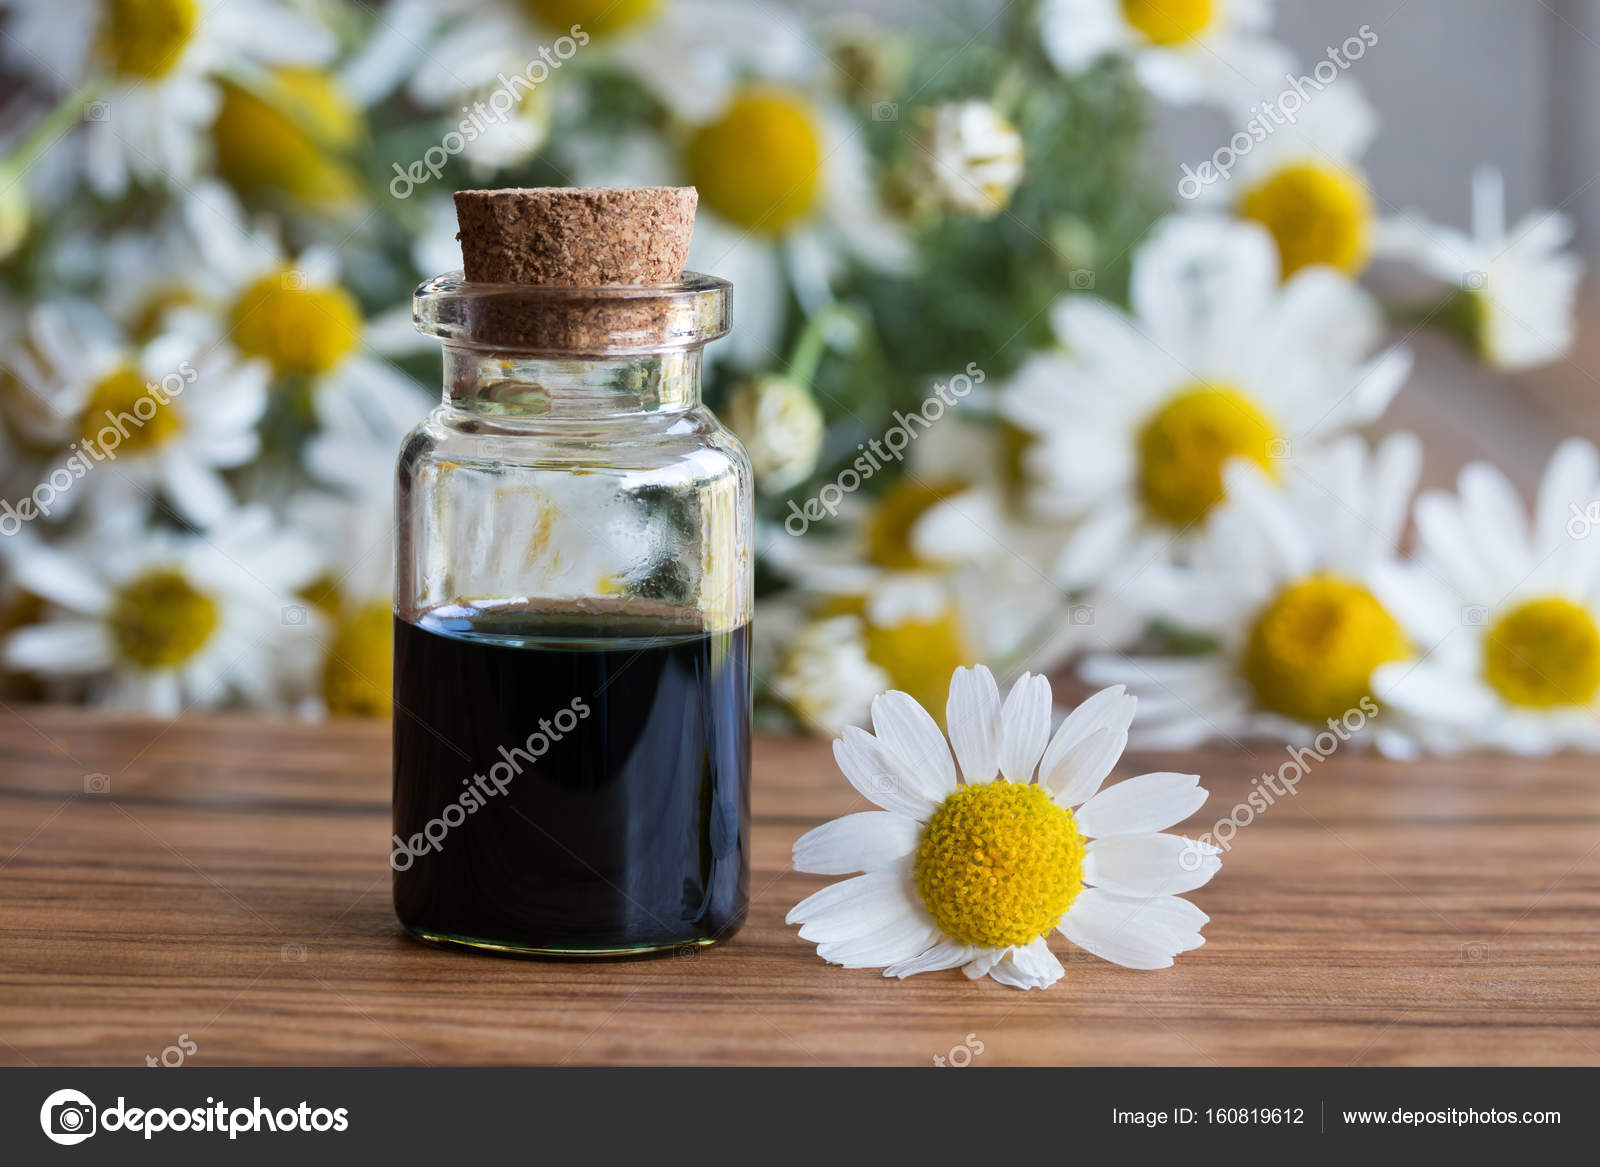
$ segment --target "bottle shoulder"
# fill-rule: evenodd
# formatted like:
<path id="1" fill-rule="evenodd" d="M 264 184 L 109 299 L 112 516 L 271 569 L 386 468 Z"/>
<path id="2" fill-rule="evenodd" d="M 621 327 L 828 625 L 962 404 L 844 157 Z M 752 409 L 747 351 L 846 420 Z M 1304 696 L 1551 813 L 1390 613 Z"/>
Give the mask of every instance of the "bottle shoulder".
<path id="1" fill-rule="evenodd" d="M 419 472 L 429 464 L 448 463 L 494 464 L 543 470 L 644 469 L 694 462 L 698 476 L 732 474 L 748 479 L 751 474 L 749 459 L 739 439 L 703 405 L 680 410 L 592 418 L 554 419 L 487 415 L 440 405 L 415 427 L 402 443 L 400 470 Z"/>

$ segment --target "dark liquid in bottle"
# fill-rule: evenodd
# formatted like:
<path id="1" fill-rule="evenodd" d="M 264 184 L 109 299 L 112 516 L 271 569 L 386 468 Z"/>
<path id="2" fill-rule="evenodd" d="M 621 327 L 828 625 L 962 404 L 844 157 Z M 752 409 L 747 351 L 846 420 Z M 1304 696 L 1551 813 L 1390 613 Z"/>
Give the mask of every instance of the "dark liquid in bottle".
<path id="1" fill-rule="evenodd" d="M 747 904 L 750 740 L 749 628 L 710 633 L 654 621 L 496 607 L 435 610 L 414 623 L 395 622 L 394 795 L 394 900 L 401 923 L 422 939 L 548 955 L 620 955 L 727 939 L 743 922 Z"/>

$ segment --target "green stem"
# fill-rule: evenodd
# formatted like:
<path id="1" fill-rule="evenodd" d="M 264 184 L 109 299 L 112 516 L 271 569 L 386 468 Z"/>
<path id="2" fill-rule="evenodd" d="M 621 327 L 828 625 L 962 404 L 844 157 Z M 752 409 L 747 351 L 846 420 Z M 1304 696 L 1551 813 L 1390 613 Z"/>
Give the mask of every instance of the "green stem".
<path id="1" fill-rule="evenodd" d="M 825 351 L 829 345 L 828 330 L 839 321 L 849 321 L 859 326 L 860 320 L 853 311 L 836 303 L 819 312 L 808 320 L 797 340 L 785 374 L 792 381 L 806 388 L 810 387 Z"/>
<path id="2" fill-rule="evenodd" d="M 91 79 L 66 96 L 34 127 L 5 161 L 4 167 L 19 176 L 32 167 L 82 116 L 83 106 L 94 99 L 100 88 L 100 82 Z"/>

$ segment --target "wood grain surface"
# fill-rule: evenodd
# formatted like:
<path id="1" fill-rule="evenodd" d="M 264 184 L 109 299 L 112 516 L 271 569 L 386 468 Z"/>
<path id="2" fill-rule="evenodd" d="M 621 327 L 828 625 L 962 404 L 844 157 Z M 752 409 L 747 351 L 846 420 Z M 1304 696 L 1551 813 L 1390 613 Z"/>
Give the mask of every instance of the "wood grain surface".
<path id="1" fill-rule="evenodd" d="M 1219 877 L 1193 897 L 1212 917 L 1206 945 L 1160 973 L 1125 971 L 1058 943 L 1068 975 L 1049 991 L 1024 993 L 948 971 L 899 982 L 825 966 L 782 920 L 789 907 L 826 881 L 788 870 L 791 841 L 821 820 L 862 807 L 821 743 L 760 739 L 756 749 L 753 903 L 749 926 L 724 947 L 690 956 L 598 965 L 523 961 L 431 950 L 403 936 L 389 909 L 388 727 L 355 721 L 310 727 L 241 717 L 188 717 L 172 724 L 61 708 L 22 707 L 0 714 L 0 1054 L 4 1063 L 141 1065 L 177 1045 L 193 1064 L 928 1064 L 970 1040 L 977 1064 L 1600 1064 L 1600 766 L 1591 757 L 1528 761 L 1476 758 L 1402 765 L 1350 754 L 1315 768 L 1298 792 L 1240 831 Z M 1188 829 L 1202 831 L 1250 791 L 1250 779 L 1284 758 L 1269 751 L 1128 757 L 1118 774 L 1181 767 L 1201 772 L 1213 798 Z"/>

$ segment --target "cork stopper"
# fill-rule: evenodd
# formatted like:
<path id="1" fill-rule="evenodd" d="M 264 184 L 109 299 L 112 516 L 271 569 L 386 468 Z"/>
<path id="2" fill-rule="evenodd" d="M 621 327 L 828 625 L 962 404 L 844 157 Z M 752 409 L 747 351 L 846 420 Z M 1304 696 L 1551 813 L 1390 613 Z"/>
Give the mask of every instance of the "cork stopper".
<path id="1" fill-rule="evenodd" d="M 692 187 L 624 187 L 546 188 L 458 191 L 454 197 L 467 282 L 578 287 L 667 285 L 677 283 L 685 269 L 697 203 L 697 190 Z"/>

